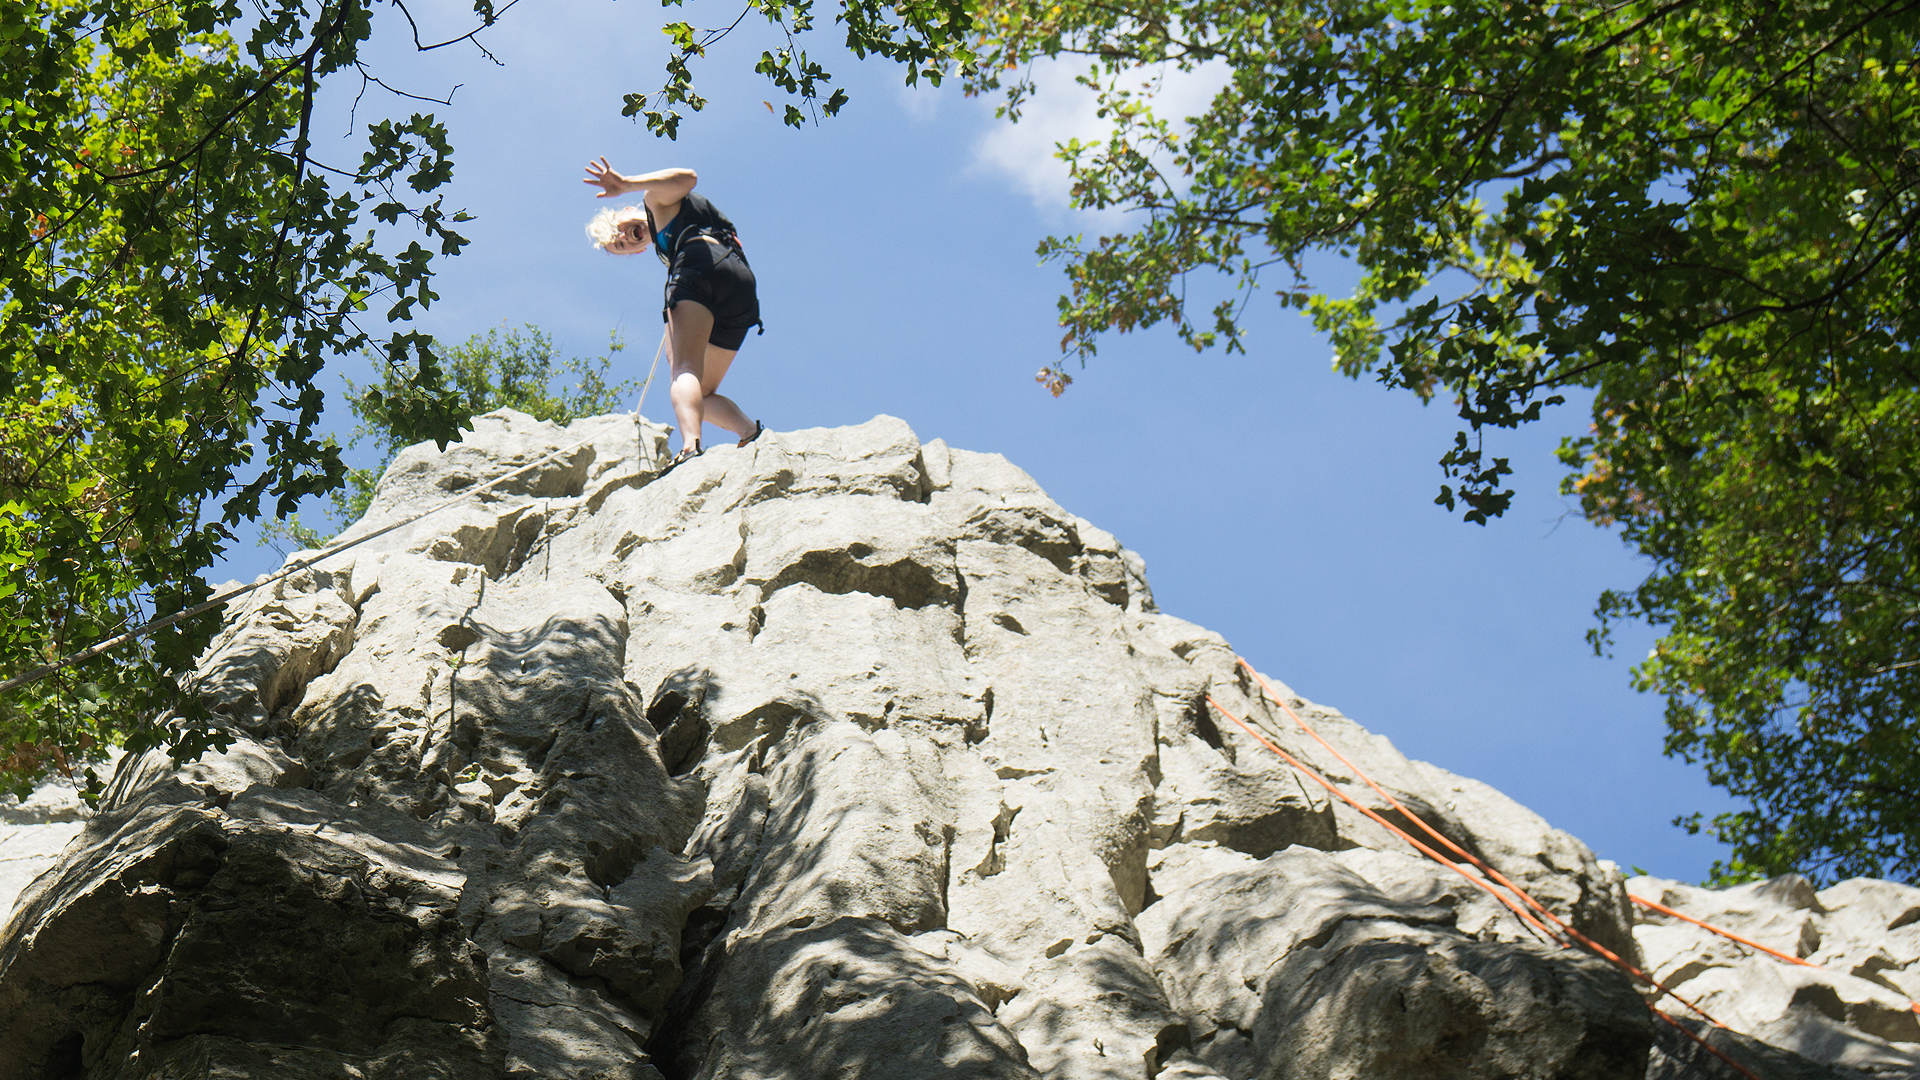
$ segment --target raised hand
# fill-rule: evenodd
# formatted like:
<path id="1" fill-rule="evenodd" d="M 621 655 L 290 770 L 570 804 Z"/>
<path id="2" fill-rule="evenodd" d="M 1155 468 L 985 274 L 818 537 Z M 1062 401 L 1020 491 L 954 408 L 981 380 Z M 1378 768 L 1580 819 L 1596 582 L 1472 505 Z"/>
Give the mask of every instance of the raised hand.
<path id="1" fill-rule="evenodd" d="M 590 161 L 586 166 L 587 176 L 582 181 L 587 184 L 600 186 L 603 190 L 595 197 L 603 198 L 614 197 L 636 190 L 640 190 L 641 186 L 632 183 L 612 168 L 604 156 L 596 161 Z"/>

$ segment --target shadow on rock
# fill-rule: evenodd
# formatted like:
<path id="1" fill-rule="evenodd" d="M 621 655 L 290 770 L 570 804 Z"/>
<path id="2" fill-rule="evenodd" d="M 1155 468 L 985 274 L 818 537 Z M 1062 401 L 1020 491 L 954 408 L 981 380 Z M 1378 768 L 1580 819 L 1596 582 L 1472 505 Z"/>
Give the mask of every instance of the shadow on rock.
<path id="1" fill-rule="evenodd" d="M 699 1028 L 712 1033 L 703 1043 L 675 1046 L 665 1069 L 671 1078 L 756 1076 L 765 1080 L 814 1080 L 821 1077 L 886 1077 L 890 1080 L 1022 1080 L 1039 1076 L 1027 1066 L 1025 1053 L 961 979 L 937 969 L 894 928 L 878 920 L 838 919 L 819 925 L 805 918 L 796 925 L 767 933 L 728 952 L 725 972 L 703 1010 Z"/>

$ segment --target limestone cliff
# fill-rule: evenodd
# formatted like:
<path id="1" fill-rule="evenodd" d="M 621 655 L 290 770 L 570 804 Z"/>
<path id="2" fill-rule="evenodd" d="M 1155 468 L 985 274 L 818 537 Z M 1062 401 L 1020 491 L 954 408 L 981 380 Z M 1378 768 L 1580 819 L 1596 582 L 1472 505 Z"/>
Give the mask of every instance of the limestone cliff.
<path id="1" fill-rule="evenodd" d="M 52 869 L 27 888 L 0 938 L 0 1080 L 266 1078 L 637 1080 L 817 1078 L 1637 1078 L 1645 1075 L 1656 1028 L 1630 982 L 1599 960 L 1546 946 L 1482 891 L 1414 856 L 1380 826 L 1300 779 L 1207 709 L 1206 695 L 1256 720 L 1369 807 L 1390 808 L 1266 705 L 1222 638 L 1155 609 L 1140 560 L 1097 527 L 1066 512 L 1004 458 L 922 442 L 900 421 L 767 435 L 747 449 L 721 448 L 656 479 L 665 433 L 612 416 L 560 428 L 501 412 L 445 453 L 414 446 L 395 460 L 356 536 L 597 433 L 593 442 L 512 482 L 239 600 L 196 673 L 196 688 L 232 729 L 231 749 L 176 770 L 159 754 L 124 760 L 102 805 Z M 1623 881 L 1580 843 L 1487 786 L 1414 760 L 1329 709 L 1295 704 L 1410 809 L 1615 951 L 1637 957 Z"/>

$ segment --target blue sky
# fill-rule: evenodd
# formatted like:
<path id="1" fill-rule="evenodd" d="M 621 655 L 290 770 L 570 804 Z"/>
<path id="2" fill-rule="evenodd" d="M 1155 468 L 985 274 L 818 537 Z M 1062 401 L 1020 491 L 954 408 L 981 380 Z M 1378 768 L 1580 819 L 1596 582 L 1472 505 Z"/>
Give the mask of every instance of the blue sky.
<path id="1" fill-rule="evenodd" d="M 643 374 L 658 338 L 659 264 L 650 256 L 620 260 L 590 249 L 581 227 L 598 205 L 580 178 L 587 159 L 604 154 L 625 173 L 679 165 L 698 169 L 701 189 L 736 221 L 758 276 L 767 333 L 747 340 L 724 389 L 773 430 L 857 423 L 887 412 L 956 447 L 1006 454 L 1066 506 L 1143 554 L 1161 609 L 1216 630 L 1262 670 L 1392 739 L 1404 752 L 1494 784 L 1620 863 L 1687 880 L 1703 877 L 1720 847 L 1669 825 L 1675 814 L 1728 806 L 1698 768 L 1661 757 L 1661 702 L 1630 690 L 1629 668 L 1653 640 L 1644 629 L 1621 634 L 1616 659 L 1595 659 L 1583 639 L 1599 591 L 1638 583 L 1645 569 L 1615 538 L 1580 521 L 1557 492 L 1556 441 L 1586 426 L 1576 405 L 1493 445 L 1515 463 L 1520 497 L 1505 519 L 1480 529 L 1431 505 L 1455 422 L 1450 409 L 1331 373 L 1329 348 L 1304 319 L 1257 298 L 1249 311 L 1248 355 L 1194 354 L 1165 329 L 1111 338 L 1065 396 L 1054 400 L 1032 378 L 1059 353 L 1054 304 L 1064 278 L 1033 255 L 1042 236 L 1124 224 L 1070 212 L 1050 144 L 1091 122 L 1063 79 L 1054 77 L 1023 124 L 1011 127 L 953 89 L 905 91 L 897 68 L 847 57 L 830 27 L 807 43 L 853 94 L 841 117 L 799 132 L 781 125 L 762 102 L 785 104 L 750 68 L 771 39 L 746 27 L 715 47 L 695 75 L 710 104 L 666 143 L 619 115 L 622 94 L 657 86 L 665 53 L 662 9 L 640 0 L 572 0 L 514 7 L 483 40 L 504 67 L 460 47 L 414 56 L 395 10 L 377 8 L 373 72 L 404 91 L 442 96 L 457 83 L 452 106 L 422 105 L 447 121 L 457 154 L 449 205 L 472 211 L 467 254 L 440 262 L 439 301 L 417 321 L 445 341 L 530 321 L 554 335 L 563 353 L 597 354 L 614 328 L 625 334 L 633 375 Z M 321 160 L 357 157 L 346 113 L 356 86 L 332 84 L 314 130 Z M 466 3 L 413 4 L 424 37 L 468 28 Z M 216 576 L 253 576 L 279 563 L 271 550 L 245 547 Z M 371 89 L 358 122 L 410 108 Z M 696 4 L 681 10 L 697 25 L 728 21 L 736 13 Z M 343 432 L 352 420 L 332 383 L 328 404 Z M 668 418 L 657 385 L 647 414 Z M 1334 264 L 1322 282 L 1339 287 L 1345 270 Z"/>

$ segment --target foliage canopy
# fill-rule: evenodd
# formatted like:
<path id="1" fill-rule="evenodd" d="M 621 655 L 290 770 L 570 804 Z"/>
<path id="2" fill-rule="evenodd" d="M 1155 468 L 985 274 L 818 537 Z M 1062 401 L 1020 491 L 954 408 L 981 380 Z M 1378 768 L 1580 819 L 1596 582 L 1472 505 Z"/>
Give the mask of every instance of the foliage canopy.
<path id="1" fill-rule="evenodd" d="M 617 333 L 612 335 L 606 355 L 592 359 L 575 356 L 556 362 L 552 337 L 530 323 L 519 329 L 494 328 L 447 349 L 442 361 L 450 390 L 457 396 L 461 414 L 471 417 L 505 407 L 563 426 L 580 417 L 620 411 L 626 398 L 641 388 L 641 381 L 609 382 L 612 361 L 625 347 Z M 406 393 L 408 374 L 388 367 L 378 385 L 362 387 L 349 382 L 348 405 L 359 422 L 346 445 L 350 448 L 370 439 L 380 450 L 374 466 L 347 469 L 344 485 L 329 492 L 329 531 L 323 533 L 292 516 L 266 523 L 261 542 L 278 545 L 284 540 L 299 548 L 318 550 L 344 527 L 360 519 L 370 506 L 378 480 L 401 449 L 415 441 L 388 405 Z M 568 387 L 555 391 L 552 380 L 562 372 L 574 376 Z"/>
<path id="2" fill-rule="evenodd" d="M 146 618 L 184 610 L 207 593 L 200 575 L 231 538 L 228 526 L 340 484 L 344 466 L 315 431 L 323 400 L 311 381 L 329 356 L 373 344 L 367 311 L 401 323 L 433 300 L 431 259 L 465 245 L 437 194 L 453 170 L 444 131 L 429 114 L 371 124 L 361 162 L 321 162 L 309 154 L 308 126 L 320 80 L 353 70 L 370 25 L 366 0 L 276 0 L 243 8 L 236 0 L 20 0 L 0 6 L 0 469 L 0 673 L 12 677 Z M 194 702 L 180 700 L 173 679 L 207 639 L 214 615 L 171 626 L 137 648 L 12 689 L 0 706 L 0 781 L 13 791 L 123 739 L 135 747 L 169 741 L 189 755 L 215 737 Z M 386 407 L 415 437 L 450 437 L 460 418 L 423 334 L 394 331 L 383 342 L 389 361 L 414 375 Z M 410 223 L 421 239 L 376 239 L 365 218 Z"/>

